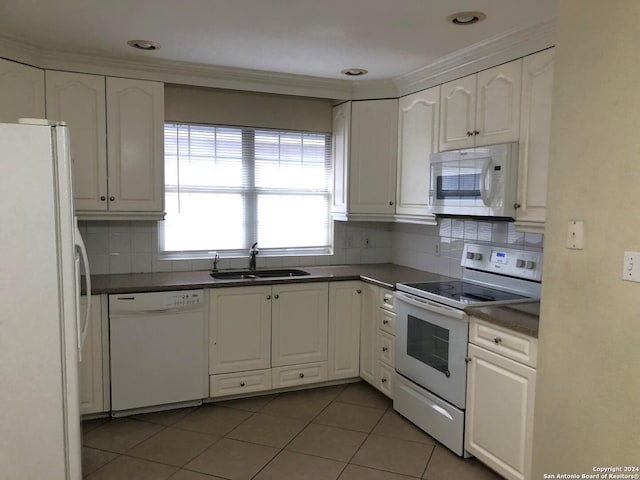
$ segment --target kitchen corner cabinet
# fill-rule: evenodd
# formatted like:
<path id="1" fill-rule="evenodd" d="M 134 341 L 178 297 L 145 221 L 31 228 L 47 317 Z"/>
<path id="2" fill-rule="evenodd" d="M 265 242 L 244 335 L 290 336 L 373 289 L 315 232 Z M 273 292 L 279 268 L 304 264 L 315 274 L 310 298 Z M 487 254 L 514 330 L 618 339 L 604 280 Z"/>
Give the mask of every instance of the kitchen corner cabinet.
<path id="1" fill-rule="evenodd" d="M 523 231 L 544 233 L 544 226 L 546 210 L 547 178 L 549 155 L 554 66 L 554 48 L 523 58 L 521 117 L 518 174 L 518 195 L 517 202 L 519 206 L 516 212 L 516 229 Z"/>
<path id="2" fill-rule="evenodd" d="M 441 85 L 441 105 L 439 150 L 442 151 L 518 141 L 519 135 L 522 60 L 520 59 Z"/>
<path id="3" fill-rule="evenodd" d="M 0 123 L 17 123 L 19 118 L 45 118 L 45 83 L 44 70 L 32 67 L 8 60 L 0 59 Z"/>
<path id="4" fill-rule="evenodd" d="M 530 478 L 531 468 L 535 384 L 536 378 L 535 359 L 537 340 L 470 317 L 470 343 L 468 349 L 467 396 L 466 401 L 467 411 L 465 423 L 465 449 L 508 480 L 526 480 Z"/>
<path id="5" fill-rule="evenodd" d="M 163 83 L 65 72 L 46 71 L 47 115 L 49 119 L 68 122 L 70 128 L 71 154 L 73 165 L 75 207 L 81 219 L 162 219 L 164 214 L 163 181 L 164 90 Z"/>
<path id="6" fill-rule="evenodd" d="M 397 99 L 357 101 L 345 103 L 334 108 L 333 117 L 333 205 L 332 212 L 336 220 L 385 220 L 392 221 L 395 210 L 398 108 Z"/>
<path id="7" fill-rule="evenodd" d="M 363 287 L 361 281 L 346 281 L 342 282 L 330 282 L 329 287 L 328 359 L 328 380 L 351 378 L 359 377 L 360 339 L 360 326 L 361 308 Z"/>
<path id="8" fill-rule="evenodd" d="M 110 410 L 109 401 L 110 393 L 108 383 L 108 358 L 105 358 L 109 350 L 102 347 L 107 338 L 106 321 L 103 326 L 102 300 L 100 295 L 92 295 L 90 299 L 91 305 L 91 315 L 87 328 L 87 332 L 81 353 L 81 360 L 79 370 L 80 396 L 80 413 L 84 415 L 104 412 Z M 86 311 L 87 296 L 82 296 L 80 302 L 81 316 Z"/>
<path id="9" fill-rule="evenodd" d="M 402 222 L 435 224 L 435 216 L 429 213 L 428 199 L 430 172 L 430 154 L 438 151 L 439 127 L 440 86 L 402 97 L 399 101 L 398 140 L 396 206 L 396 220 Z"/>

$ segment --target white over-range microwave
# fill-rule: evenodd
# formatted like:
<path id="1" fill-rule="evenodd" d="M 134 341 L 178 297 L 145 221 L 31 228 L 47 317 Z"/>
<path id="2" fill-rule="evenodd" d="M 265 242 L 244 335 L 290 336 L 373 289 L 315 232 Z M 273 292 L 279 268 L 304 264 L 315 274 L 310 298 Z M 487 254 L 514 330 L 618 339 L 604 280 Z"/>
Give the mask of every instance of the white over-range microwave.
<path id="1" fill-rule="evenodd" d="M 495 217 L 514 218 L 516 206 L 518 143 L 507 143 L 431 154 L 430 159 L 430 175 L 429 208 L 432 213 L 445 215 L 486 216 Z"/>

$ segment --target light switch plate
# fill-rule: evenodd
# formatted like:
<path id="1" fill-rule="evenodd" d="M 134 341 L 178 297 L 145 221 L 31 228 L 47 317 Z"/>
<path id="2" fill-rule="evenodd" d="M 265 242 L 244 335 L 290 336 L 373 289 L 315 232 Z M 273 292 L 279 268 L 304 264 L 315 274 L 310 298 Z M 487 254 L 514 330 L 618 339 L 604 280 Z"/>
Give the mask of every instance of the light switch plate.
<path id="1" fill-rule="evenodd" d="M 624 260 L 622 278 L 629 281 L 640 282 L 640 252 L 636 252 L 624 251 Z"/>
<path id="2" fill-rule="evenodd" d="M 584 249 L 584 221 L 571 220 L 568 225 L 567 248 L 572 249 Z"/>

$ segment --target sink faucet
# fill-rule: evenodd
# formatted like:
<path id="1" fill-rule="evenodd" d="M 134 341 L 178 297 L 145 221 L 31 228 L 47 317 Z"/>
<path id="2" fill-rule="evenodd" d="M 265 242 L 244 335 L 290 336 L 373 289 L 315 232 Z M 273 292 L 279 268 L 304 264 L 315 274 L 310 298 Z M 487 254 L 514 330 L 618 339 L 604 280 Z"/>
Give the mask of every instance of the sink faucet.
<path id="1" fill-rule="evenodd" d="M 216 251 L 215 255 L 212 260 L 212 270 L 213 272 L 217 272 L 218 270 L 218 268 L 217 268 L 220 258 L 218 253 Z"/>
<path id="2" fill-rule="evenodd" d="M 255 242 L 251 247 L 249 251 L 250 256 L 249 265 L 249 270 L 256 270 L 256 256 L 259 252 L 259 250 L 257 247 L 258 242 Z"/>

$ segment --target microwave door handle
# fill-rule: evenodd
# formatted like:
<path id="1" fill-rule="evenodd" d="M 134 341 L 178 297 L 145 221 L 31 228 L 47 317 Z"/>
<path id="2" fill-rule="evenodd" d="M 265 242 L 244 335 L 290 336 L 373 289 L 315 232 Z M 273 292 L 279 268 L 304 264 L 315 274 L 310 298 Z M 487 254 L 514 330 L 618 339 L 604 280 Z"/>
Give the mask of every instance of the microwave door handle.
<path id="1" fill-rule="evenodd" d="M 492 195 L 491 189 L 487 190 L 486 183 L 487 183 L 487 179 L 490 169 L 491 164 L 491 160 L 487 158 L 481 172 L 480 185 L 480 192 L 482 201 L 485 206 L 490 206 L 490 202 Z"/>

